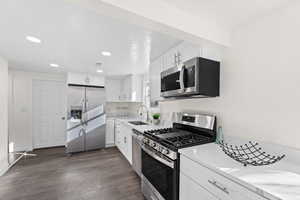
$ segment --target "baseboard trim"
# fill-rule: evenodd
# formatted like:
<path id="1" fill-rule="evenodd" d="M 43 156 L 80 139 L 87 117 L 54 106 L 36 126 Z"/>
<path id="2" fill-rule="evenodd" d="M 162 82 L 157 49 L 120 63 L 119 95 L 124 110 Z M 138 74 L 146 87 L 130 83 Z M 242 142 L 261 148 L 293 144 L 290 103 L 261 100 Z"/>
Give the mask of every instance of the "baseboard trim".
<path id="1" fill-rule="evenodd" d="M 111 147 L 115 147 L 117 145 L 113 144 L 106 144 L 105 147 L 107 148 Z"/>
<path id="2" fill-rule="evenodd" d="M 23 153 L 23 154 L 12 163 L 7 165 L 7 167 L 6 167 L 0 171 L 0 176 L 2 176 L 8 172 L 10 168 L 12 168 L 19 160 L 23 158 L 26 152 Z"/>
<path id="3" fill-rule="evenodd" d="M 61 148 L 65 148 L 65 145 L 59 145 L 57 146 L 46 147 L 38 148 L 34 148 L 33 151 L 36 150 L 44 150 L 48 149 Z"/>
<path id="4" fill-rule="evenodd" d="M 2 169 L 0 169 L 0 177 L 4 175 L 9 169 L 9 166 L 7 166 Z"/>

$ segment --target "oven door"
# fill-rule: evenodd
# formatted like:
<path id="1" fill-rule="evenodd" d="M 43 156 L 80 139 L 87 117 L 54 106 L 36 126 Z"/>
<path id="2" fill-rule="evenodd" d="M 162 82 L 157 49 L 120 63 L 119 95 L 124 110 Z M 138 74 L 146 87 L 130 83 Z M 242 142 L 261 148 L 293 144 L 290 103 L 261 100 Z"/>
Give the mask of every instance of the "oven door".
<path id="1" fill-rule="evenodd" d="M 158 153 L 155 153 L 144 146 L 142 148 L 142 174 L 144 179 L 146 179 L 143 184 L 149 186 L 143 192 L 145 196 L 152 200 L 152 199 L 163 200 L 178 200 L 178 178 L 179 180 L 177 162 L 170 160 L 172 159 L 167 159 Z M 153 190 L 155 191 L 148 191 Z"/>
<path id="2" fill-rule="evenodd" d="M 180 96 L 181 95 L 184 93 L 184 67 L 182 66 L 178 67 L 174 67 L 162 72 L 161 75 L 161 96 L 164 97 Z"/>

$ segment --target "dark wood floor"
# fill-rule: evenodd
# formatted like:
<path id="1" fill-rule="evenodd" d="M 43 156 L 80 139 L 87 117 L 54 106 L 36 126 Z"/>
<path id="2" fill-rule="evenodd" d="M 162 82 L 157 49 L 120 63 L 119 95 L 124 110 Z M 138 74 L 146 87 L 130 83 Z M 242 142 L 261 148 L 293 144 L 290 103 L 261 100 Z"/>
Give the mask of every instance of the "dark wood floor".
<path id="1" fill-rule="evenodd" d="M 53 149 L 49 149 L 33 151 L 38 155 L 37 157 L 23 158 L 6 174 L 0 178 L 0 199 L 3 200 L 90 200 L 144 200 L 140 188 L 140 181 L 138 177 L 134 172 L 129 164 L 116 148 L 112 148 L 96 151 L 76 154 L 71 157 L 66 156 L 63 148 L 57 148 Z"/>

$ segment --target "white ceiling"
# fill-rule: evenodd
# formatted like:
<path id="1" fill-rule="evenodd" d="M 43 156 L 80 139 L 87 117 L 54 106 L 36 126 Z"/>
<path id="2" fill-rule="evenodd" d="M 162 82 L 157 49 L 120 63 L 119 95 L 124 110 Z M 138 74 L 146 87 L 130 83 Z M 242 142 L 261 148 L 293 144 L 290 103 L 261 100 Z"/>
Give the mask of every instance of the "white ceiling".
<path id="1" fill-rule="evenodd" d="M 95 62 L 101 62 L 105 74 L 116 75 L 134 73 L 141 73 L 146 71 L 150 60 L 160 55 L 171 47 L 180 42 L 180 40 L 173 37 L 152 31 L 130 24 L 113 19 L 67 1 L 59 0 L 2 0 L 0 5 L 0 55 L 9 60 L 9 66 L 17 69 L 48 72 L 84 72 L 95 73 L 96 69 Z M 231 30 L 240 26 L 259 16 L 266 14 L 270 11 L 296 0 L 184 0 L 160 0 L 169 5 L 175 7 L 196 16 L 195 19 L 202 17 L 211 19 L 210 21 Z M 28 35 L 36 36 L 43 42 L 39 45 L 30 43 L 24 39 Z M 103 57 L 100 51 L 108 51 L 112 52 L 112 57 Z M 56 68 L 50 68 L 49 63 L 57 63 L 62 67 Z"/>
<path id="2" fill-rule="evenodd" d="M 180 41 L 172 37 L 121 22 L 98 14 L 73 4 L 59 0 L 2 0 L 0 8 L 0 55 L 8 59 L 10 67 L 18 69 L 46 72 L 84 72 L 95 73 L 96 69 L 95 62 L 102 62 L 105 74 L 113 75 L 145 72 L 151 58 L 155 58 Z M 36 44 L 28 42 L 25 38 L 27 35 L 36 36 L 42 40 L 42 44 Z M 112 57 L 102 57 L 101 51 L 111 51 Z M 62 67 L 56 68 L 50 68 L 49 63 L 57 63 Z"/>
<path id="3" fill-rule="evenodd" d="M 218 25 L 223 26 L 231 30 L 236 28 L 241 25 L 247 23 L 257 17 L 264 15 L 273 10 L 283 6 L 291 2 L 297 0 L 160 0 L 167 3 L 171 6 L 174 6 L 179 9 L 183 10 L 196 16 L 200 16 L 206 17 L 210 16 L 210 18 L 215 20 Z"/>

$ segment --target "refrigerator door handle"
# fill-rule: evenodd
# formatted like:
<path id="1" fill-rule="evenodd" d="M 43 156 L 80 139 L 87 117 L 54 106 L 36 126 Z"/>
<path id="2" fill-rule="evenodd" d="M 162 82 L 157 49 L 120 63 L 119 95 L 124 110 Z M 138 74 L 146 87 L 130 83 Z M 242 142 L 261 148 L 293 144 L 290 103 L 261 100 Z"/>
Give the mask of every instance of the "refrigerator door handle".
<path id="1" fill-rule="evenodd" d="M 83 134 L 83 129 L 80 129 L 79 134 L 79 136 L 82 136 Z"/>

